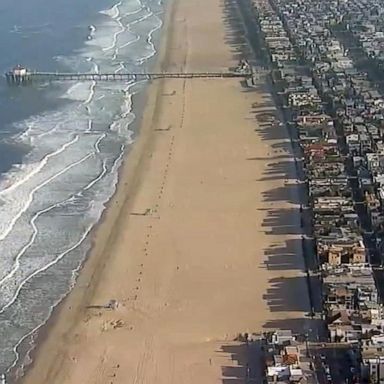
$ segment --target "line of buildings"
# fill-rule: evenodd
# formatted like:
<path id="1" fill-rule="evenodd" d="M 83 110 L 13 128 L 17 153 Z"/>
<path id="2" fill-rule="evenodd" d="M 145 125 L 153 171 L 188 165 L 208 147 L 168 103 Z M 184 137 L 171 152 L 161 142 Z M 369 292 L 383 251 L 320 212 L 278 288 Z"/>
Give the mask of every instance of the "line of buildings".
<path id="1" fill-rule="evenodd" d="M 292 334 L 291 330 L 277 330 L 276 332 L 268 334 L 263 340 L 263 345 L 265 365 L 265 374 L 267 382 L 294 383 L 299 383 L 316 384 L 316 378 L 313 372 L 313 367 L 308 355 L 308 347 L 304 340 L 300 340 Z"/>
<path id="2" fill-rule="evenodd" d="M 384 11 L 381 2 L 374 0 L 369 7 L 361 0 L 330 2 L 287 0 L 254 0 L 253 4 L 259 20 L 261 35 L 267 48 L 272 68 L 272 77 L 290 124 L 298 139 L 300 145 L 311 214 L 311 224 L 317 262 L 317 273 L 322 283 L 322 318 L 326 327 L 328 342 L 347 343 L 356 354 L 355 366 L 345 376 L 345 382 L 363 382 L 384 383 L 384 313 L 379 291 L 382 272 L 380 267 L 383 239 L 384 209 L 384 99 L 379 87 L 368 78 L 367 72 L 355 64 L 354 57 L 344 43 L 346 39 L 363 51 L 371 60 L 383 61 L 384 34 L 380 29 L 384 29 L 381 17 Z"/>

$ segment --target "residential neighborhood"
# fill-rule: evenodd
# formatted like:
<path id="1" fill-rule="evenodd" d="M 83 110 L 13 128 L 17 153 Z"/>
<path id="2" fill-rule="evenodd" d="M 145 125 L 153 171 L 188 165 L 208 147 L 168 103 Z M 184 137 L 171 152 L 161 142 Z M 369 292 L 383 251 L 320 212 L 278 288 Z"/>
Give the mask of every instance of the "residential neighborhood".
<path id="1" fill-rule="evenodd" d="M 304 373 L 298 378 L 288 368 L 294 371 L 299 360 L 291 347 L 283 347 L 278 359 L 266 358 L 266 376 L 268 382 L 312 382 L 314 376 L 319 383 L 384 383 L 384 317 L 382 289 L 383 284 L 384 164 L 384 89 L 380 80 L 384 73 L 384 36 L 383 3 L 376 0 L 368 2 L 360 0 L 329 2 L 286 0 L 253 0 L 254 11 L 260 26 L 260 44 L 264 44 L 268 64 L 271 71 L 271 82 L 292 138 L 292 146 L 297 146 L 297 162 L 301 172 L 307 203 L 301 207 L 305 237 L 309 290 L 312 296 L 316 296 L 316 289 L 320 290 L 320 309 L 313 304 L 312 320 L 322 319 L 315 335 L 309 337 L 313 376 Z"/>

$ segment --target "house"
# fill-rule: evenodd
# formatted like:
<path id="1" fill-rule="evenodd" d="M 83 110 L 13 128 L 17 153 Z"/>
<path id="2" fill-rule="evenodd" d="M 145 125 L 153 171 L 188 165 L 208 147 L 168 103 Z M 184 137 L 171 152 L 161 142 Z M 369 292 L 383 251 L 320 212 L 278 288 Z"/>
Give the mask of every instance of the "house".
<path id="1" fill-rule="evenodd" d="M 361 377 L 366 380 L 369 380 L 370 383 L 380 384 L 384 384 L 384 350 L 382 344 L 373 344 L 369 341 L 367 344 L 363 344 L 361 352 Z"/>
<path id="2" fill-rule="evenodd" d="M 356 242 L 350 242 L 344 243 L 340 242 L 336 242 L 332 244 L 323 246 L 320 249 L 318 246 L 319 255 L 322 262 L 329 264 L 332 266 L 338 266 L 342 264 L 365 264 L 367 261 L 367 255 L 365 247 L 362 241 Z"/>
<path id="3" fill-rule="evenodd" d="M 280 345 L 282 345 L 293 342 L 294 341 L 294 337 L 291 330 L 287 330 L 279 329 L 272 335 L 272 343 Z"/>

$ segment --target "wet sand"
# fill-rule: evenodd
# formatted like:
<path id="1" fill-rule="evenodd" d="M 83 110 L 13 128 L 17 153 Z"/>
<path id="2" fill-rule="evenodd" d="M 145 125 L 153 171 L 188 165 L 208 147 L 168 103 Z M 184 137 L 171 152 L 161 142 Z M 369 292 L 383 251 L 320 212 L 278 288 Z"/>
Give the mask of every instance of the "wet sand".
<path id="1" fill-rule="evenodd" d="M 257 115 L 274 109 L 271 97 L 262 79 L 254 89 L 242 88 L 238 79 L 190 80 L 169 79 L 154 82 L 150 87 L 139 139 L 125 162 L 118 189 L 96 234 L 93 250 L 75 288 L 60 309 L 46 339 L 39 348 L 34 365 L 23 382 L 28 384 L 129 383 L 167 384 L 220 382 L 244 376 L 246 359 L 243 346 L 233 341 L 240 332 L 260 332 L 269 327 L 296 327 L 302 330 L 304 314 L 309 308 L 300 239 L 300 223 L 294 165 L 287 134 L 283 128 L 257 123 Z M 159 65 L 168 71 L 218 71 L 236 65 L 231 46 L 225 43 L 228 31 L 224 27 L 224 12 L 222 0 L 171 0 Z M 115 298 L 119 304 L 115 310 L 86 307 L 104 304 Z"/>

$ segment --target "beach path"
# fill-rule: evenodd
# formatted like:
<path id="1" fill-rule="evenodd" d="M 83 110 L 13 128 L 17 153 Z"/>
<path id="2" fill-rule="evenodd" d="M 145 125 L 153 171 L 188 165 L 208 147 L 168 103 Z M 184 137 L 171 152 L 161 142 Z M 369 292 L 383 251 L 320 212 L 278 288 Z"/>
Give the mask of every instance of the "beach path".
<path id="1" fill-rule="evenodd" d="M 167 79 L 152 83 L 142 125 L 142 133 L 121 174 L 121 184 L 96 235 L 95 248 L 74 291 L 64 305 L 36 357 L 36 362 L 24 383 L 90 384 L 125 383 L 134 384 L 243 383 L 248 359 L 246 346 L 234 341 L 238 333 L 261 332 L 271 327 L 293 328 L 303 331 L 304 313 L 310 311 L 301 249 L 299 207 L 294 165 L 287 133 L 282 127 L 257 123 L 257 115 L 274 111 L 272 99 L 262 79 L 256 88 L 243 88 L 238 79 L 206 80 L 199 79 L 187 80 Z M 170 70 L 225 70 L 237 64 L 233 56 L 234 46 L 227 43 L 229 31 L 224 24 L 224 3 L 220 0 L 172 0 L 172 18 L 167 25 L 167 45 L 164 49 L 163 68 Z M 114 310 L 85 307 L 106 303 L 115 298 L 120 305 Z"/>

